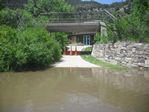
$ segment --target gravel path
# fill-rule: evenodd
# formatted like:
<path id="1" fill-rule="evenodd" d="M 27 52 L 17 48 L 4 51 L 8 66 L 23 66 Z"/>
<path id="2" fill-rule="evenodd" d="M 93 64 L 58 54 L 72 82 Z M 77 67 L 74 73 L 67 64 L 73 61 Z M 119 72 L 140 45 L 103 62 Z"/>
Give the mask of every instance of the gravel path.
<path id="1" fill-rule="evenodd" d="M 99 67 L 99 66 L 93 64 L 86 61 L 81 58 L 81 56 L 77 55 L 79 56 L 72 56 L 66 55 L 62 57 L 61 61 L 54 64 L 53 67 L 61 67 L 59 68 L 64 67 L 73 67 L 86 68 Z M 90 46 L 77 46 L 77 50 L 80 51 L 85 48 L 88 47 L 92 47 Z M 72 50 L 75 51 L 75 46 L 72 46 Z M 67 46 L 69 49 L 69 51 L 71 47 L 69 46 Z"/>
<path id="2" fill-rule="evenodd" d="M 61 68 L 69 67 L 73 67 L 86 68 L 99 67 L 99 66 L 93 64 L 86 61 L 81 58 L 81 56 L 63 56 L 60 62 L 55 63 L 53 66 L 54 67 L 61 67 L 59 68 L 63 67 Z"/>

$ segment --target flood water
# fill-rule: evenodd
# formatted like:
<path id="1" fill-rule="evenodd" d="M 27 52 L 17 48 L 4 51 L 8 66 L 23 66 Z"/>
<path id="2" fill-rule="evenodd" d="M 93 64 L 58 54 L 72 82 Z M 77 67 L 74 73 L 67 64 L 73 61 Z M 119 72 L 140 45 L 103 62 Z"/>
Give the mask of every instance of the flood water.
<path id="1" fill-rule="evenodd" d="M 44 71 L 16 73 L 0 73 L 0 112 L 149 112 L 149 72 L 136 71 L 125 73 L 113 72 L 97 68 L 52 68 Z"/>

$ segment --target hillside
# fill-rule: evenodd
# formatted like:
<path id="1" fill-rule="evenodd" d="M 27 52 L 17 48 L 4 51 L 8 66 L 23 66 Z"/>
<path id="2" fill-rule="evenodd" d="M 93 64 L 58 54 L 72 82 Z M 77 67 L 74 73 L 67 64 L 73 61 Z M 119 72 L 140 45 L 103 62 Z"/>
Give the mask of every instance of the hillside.
<path id="1" fill-rule="evenodd" d="M 66 2 L 70 4 L 75 6 L 81 3 L 83 1 L 79 0 L 65 0 Z"/>
<path id="2" fill-rule="evenodd" d="M 75 7 L 77 12 L 80 11 L 78 12 L 86 11 L 84 12 L 90 11 L 88 12 L 93 11 L 102 11 L 100 10 L 105 9 L 107 10 L 117 17 L 124 16 L 129 13 L 130 13 L 130 9 L 129 2 L 131 0 L 127 0 L 124 2 L 116 2 L 112 4 L 108 5 L 109 4 L 102 4 L 95 1 L 89 1 L 73 0 L 66 0 L 66 2 L 67 2 Z"/>

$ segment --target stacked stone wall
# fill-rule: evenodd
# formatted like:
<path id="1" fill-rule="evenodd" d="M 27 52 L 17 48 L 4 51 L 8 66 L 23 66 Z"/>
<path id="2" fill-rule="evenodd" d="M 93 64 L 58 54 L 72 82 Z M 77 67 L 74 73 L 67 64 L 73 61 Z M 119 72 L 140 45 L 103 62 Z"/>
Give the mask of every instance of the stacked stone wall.
<path id="1" fill-rule="evenodd" d="M 130 67 L 145 67 L 149 68 L 149 44 L 138 43 L 124 42 L 118 42 L 114 44 L 110 43 L 111 44 L 96 44 L 93 46 L 92 55 L 93 56 L 101 60 L 104 60 L 110 62 L 114 64 L 118 64 L 123 65 Z"/>

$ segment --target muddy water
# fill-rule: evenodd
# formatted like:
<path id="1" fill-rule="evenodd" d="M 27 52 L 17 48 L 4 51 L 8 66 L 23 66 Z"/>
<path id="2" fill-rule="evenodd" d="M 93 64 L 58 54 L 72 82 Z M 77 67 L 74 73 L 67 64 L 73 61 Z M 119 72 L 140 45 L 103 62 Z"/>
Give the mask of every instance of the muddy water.
<path id="1" fill-rule="evenodd" d="M 14 73 L 0 73 L 0 112 L 149 112 L 149 72 L 140 72 L 136 71 L 125 73 L 114 72 L 110 72 L 106 70 L 102 70 L 98 68 L 83 69 L 75 68 L 54 68 L 44 71 L 36 72 Z"/>

